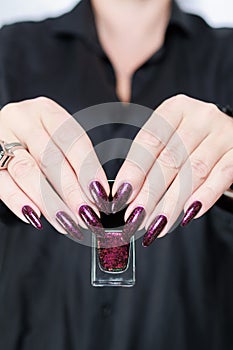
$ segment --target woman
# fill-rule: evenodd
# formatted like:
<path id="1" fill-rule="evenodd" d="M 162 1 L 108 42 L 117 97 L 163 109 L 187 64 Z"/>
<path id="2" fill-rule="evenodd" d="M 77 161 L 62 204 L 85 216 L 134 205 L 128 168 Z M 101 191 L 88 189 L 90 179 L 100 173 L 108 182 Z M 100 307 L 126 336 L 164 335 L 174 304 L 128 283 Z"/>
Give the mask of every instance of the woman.
<path id="1" fill-rule="evenodd" d="M 232 31 L 212 30 L 200 18 L 182 13 L 175 3 L 167 0 L 149 1 L 83 0 L 72 12 L 57 19 L 50 19 L 36 24 L 24 23 L 3 28 L 0 34 L 1 113 L 0 118 L 2 147 L 0 196 L 3 203 L 1 210 L 1 306 L 1 340 L 3 349 L 113 349 L 158 349 L 231 348 L 233 341 L 231 329 L 232 313 L 232 214 L 214 205 L 219 197 L 229 188 L 233 180 L 232 165 L 233 154 L 232 119 L 213 104 L 233 104 L 232 97 Z M 104 231 L 97 212 L 119 211 L 128 202 L 125 221 L 130 235 L 143 226 L 147 229 L 142 241 L 145 247 L 151 245 L 156 237 L 165 235 L 176 221 L 181 211 L 185 211 L 182 223 L 185 229 L 179 227 L 164 239 L 153 244 L 150 249 L 143 249 L 137 240 L 137 285 L 131 289 L 95 289 L 89 285 L 89 248 L 66 239 L 64 235 L 55 235 L 56 231 L 66 233 L 81 241 L 84 237 L 80 226 L 88 227 L 98 235 Z M 122 168 L 116 163 L 104 172 L 89 138 L 80 125 L 70 116 L 75 112 L 100 103 L 117 101 L 132 102 L 155 110 L 135 137 L 135 130 L 126 131 L 124 124 L 118 129 L 106 126 L 93 135 L 92 141 L 95 145 L 104 138 L 125 137 L 135 138 Z M 113 189 L 113 204 L 110 208 L 107 198 L 110 192 L 107 180 L 113 173 L 116 177 Z M 17 219 L 10 212 L 39 229 L 44 228 L 40 235 Z M 57 177 L 57 167 L 62 170 Z M 42 213 L 46 220 L 39 218 Z M 142 150 L 147 150 L 147 158 Z"/>

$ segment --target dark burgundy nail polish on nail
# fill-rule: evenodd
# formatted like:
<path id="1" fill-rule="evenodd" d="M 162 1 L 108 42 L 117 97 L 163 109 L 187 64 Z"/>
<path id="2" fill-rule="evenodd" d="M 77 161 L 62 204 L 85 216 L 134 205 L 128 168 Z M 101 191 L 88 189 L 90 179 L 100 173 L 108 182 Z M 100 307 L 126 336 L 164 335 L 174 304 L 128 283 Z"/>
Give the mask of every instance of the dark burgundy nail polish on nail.
<path id="1" fill-rule="evenodd" d="M 81 231 L 81 230 L 75 222 L 67 213 L 63 211 L 60 211 L 56 213 L 56 219 L 57 221 L 65 231 L 73 237 L 78 239 L 81 240 L 83 239 L 83 234 Z"/>
<path id="2" fill-rule="evenodd" d="M 30 223 L 36 228 L 40 230 L 43 228 L 42 223 L 36 212 L 30 207 L 30 206 L 26 205 L 22 208 L 22 212 L 25 217 L 29 222 Z"/>
<path id="3" fill-rule="evenodd" d="M 129 258 L 130 244 L 126 244 L 122 245 L 122 232 L 116 232 L 105 232 L 105 237 L 97 237 L 97 250 L 99 265 L 102 270 L 108 272 L 122 272 L 127 269 Z"/>
<path id="4" fill-rule="evenodd" d="M 79 214 L 90 230 L 97 235 L 103 236 L 104 234 L 104 229 L 99 218 L 98 217 L 91 207 L 87 205 L 82 205 L 79 209 Z"/>
<path id="5" fill-rule="evenodd" d="M 129 242 L 131 237 L 132 237 L 137 230 L 139 228 L 145 217 L 146 213 L 144 208 L 140 206 L 137 206 L 132 212 L 128 218 L 123 228 L 123 240 Z"/>
<path id="6" fill-rule="evenodd" d="M 167 224 L 167 220 L 166 216 L 162 215 L 160 215 L 155 218 L 155 219 L 151 224 L 148 230 L 145 234 L 143 238 L 143 246 L 146 247 L 147 247 L 153 243 L 153 242 L 158 236 L 162 231 L 166 225 Z"/>
<path id="7" fill-rule="evenodd" d="M 108 214 L 110 209 L 108 197 L 102 185 L 97 181 L 92 181 L 89 186 L 89 189 L 92 196 L 99 210 L 107 214 Z"/>
<path id="8" fill-rule="evenodd" d="M 182 221 L 180 225 L 183 227 L 187 225 L 197 214 L 200 210 L 202 206 L 202 203 L 200 201 L 196 201 L 192 203 L 186 211 L 183 217 Z"/>
<path id="9" fill-rule="evenodd" d="M 112 213 L 115 213 L 123 209 L 127 202 L 132 192 L 132 188 L 131 184 L 127 183 L 123 183 L 118 189 L 113 198 L 112 203 Z"/>

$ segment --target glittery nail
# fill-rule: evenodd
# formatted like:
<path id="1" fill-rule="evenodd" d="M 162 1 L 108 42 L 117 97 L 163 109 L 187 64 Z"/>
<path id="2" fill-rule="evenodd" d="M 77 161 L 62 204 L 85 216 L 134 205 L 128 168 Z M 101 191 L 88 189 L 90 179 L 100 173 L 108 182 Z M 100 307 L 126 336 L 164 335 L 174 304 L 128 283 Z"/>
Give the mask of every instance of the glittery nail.
<path id="1" fill-rule="evenodd" d="M 30 206 L 27 205 L 23 206 L 22 211 L 23 214 L 28 221 L 30 223 L 36 228 L 39 230 L 41 230 L 43 228 L 42 223 L 36 212 L 30 207 Z"/>
<path id="2" fill-rule="evenodd" d="M 86 205 L 82 205 L 79 209 L 79 214 L 90 230 L 97 235 L 99 235 L 103 236 L 104 234 L 104 229 L 100 221 L 100 220 L 94 211 L 90 206 Z"/>
<path id="3" fill-rule="evenodd" d="M 162 231 L 166 225 L 167 224 L 167 220 L 166 216 L 162 215 L 160 215 L 155 218 L 155 219 L 151 224 L 148 230 L 145 234 L 143 238 L 143 246 L 146 247 L 147 247 L 153 243 L 153 242 L 158 236 Z"/>
<path id="4" fill-rule="evenodd" d="M 123 209 L 125 206 L 132 192 L 132 188 L 131 184 L 127 183 L 123 183 L 118 189 L 113 198 L 112 203 L 112 213 L 115 213 Z"/>
<path id="5" fill-rule="evenodd" d="M 180 225 L 184 227 L 185 226 L 195 217 L 200 210 L 202 206 L 202 203 L 199 201 L 194 201 L 189 207 L 185 213 L 183 217 Z"/>
<path id="6" fill-rule="evenodd" d="M 105 232 L 105 237 L 97 237 L 97 250 L 99 265 L 101 269 L 107 272 L 122 272 L 126 270 L 128 266 L 129 254 L 130 248 L 130 244 L 125 244 L 121 245 L 122 243 L 122 231 L 116 232 Z"/>
<path id="7" fill-rule="evenodd" d="M 145 217 L 146 213 L 144 208 L 140 206 L 137 206 L 132 212 L 128 218 L 123 228 L 123 240 L 129 242 L 131 238 L 135 233 L 138 229 L 143 221 Z"/>
<path id="8" fill-rule="evenodd" d="M 67 213 L 63 211 L 60 211 L 56 213 L 56 219 L 57 221 L 65 231 L 73 237 L 78 239 L 81 240 L 83 239 L 83 234 L 81 231 L 81 230 L 75 222 Z"/>
<path id="9" fill-rule="evenodd" d="M 99 210 L 107 214 L 110 212 L 110 209 L 108 197 L 103 186 L 97 181 L 92 181 L 89 186 L 89 189 L 92 196 Z"/>

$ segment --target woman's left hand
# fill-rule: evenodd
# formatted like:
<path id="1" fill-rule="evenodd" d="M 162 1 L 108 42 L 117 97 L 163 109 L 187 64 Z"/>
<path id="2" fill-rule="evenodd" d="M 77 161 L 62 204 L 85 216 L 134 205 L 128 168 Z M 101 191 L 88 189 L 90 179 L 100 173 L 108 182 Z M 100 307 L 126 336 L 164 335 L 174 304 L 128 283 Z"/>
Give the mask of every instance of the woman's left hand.
<path id="1" fill-rule="evenodd" d="M 130 203 L 125 214 L 125 235 L 129 238 L 136 230 L 145 226 L 147 230 L 143 240 L 144 247 L 150 245 L 156 237 L 165 235 L 176 221 L 183 209 L 185 213 L 180 225 L 185 226 L 194 218 L 202 216 L 232 184 L 233 180 L 233 119 L 220 111 L 215 105 L 199 101 L 183 95 L 177 95 L 163 102 L 155 111 L 137 135 L 123 164 L 115 180 L 113 188 L 113 212 L 119 211 L 126 203 Z"/>

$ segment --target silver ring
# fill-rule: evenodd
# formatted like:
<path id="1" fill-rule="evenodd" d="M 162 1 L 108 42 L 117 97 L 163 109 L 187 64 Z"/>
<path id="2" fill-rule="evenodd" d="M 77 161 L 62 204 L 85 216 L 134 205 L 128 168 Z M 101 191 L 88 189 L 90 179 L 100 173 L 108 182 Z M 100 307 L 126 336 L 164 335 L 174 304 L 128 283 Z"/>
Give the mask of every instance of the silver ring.
<path id="1" fill-rule="evenodd" d="M 13 152 L 14 150 L 19 149 L 25 149 L 25 147 L 20 143 L 19 142 L 7 143 L 4 141 L 0 140 L 0 170 L 4 170 L 7 169 L 8 164 L 11 159 L 15 156 Z"/>

